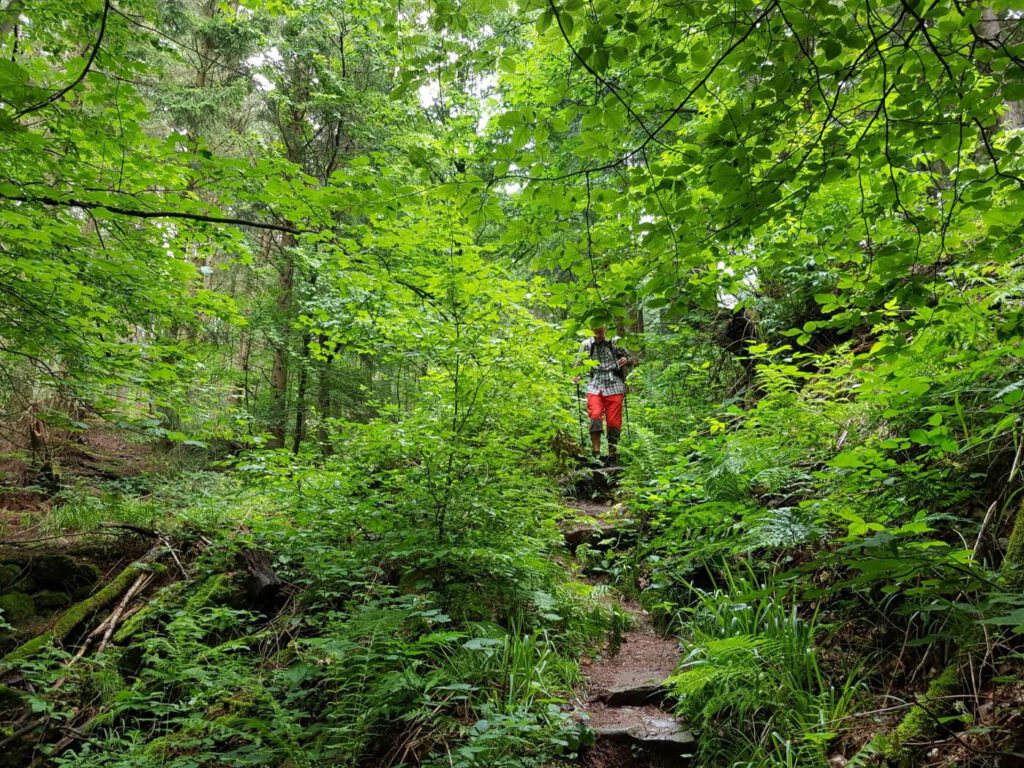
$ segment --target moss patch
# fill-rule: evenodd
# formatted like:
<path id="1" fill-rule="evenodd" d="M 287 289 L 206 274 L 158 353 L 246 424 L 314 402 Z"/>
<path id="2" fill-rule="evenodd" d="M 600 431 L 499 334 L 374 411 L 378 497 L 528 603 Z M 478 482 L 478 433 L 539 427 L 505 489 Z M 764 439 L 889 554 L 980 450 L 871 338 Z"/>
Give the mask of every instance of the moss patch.
<path id="1" fill-rule="evenodd" d="M 20 592 L 11 592 L 0 596 L 0 609 L 3 613 L 4 618 L 9 622 L 20 622 L 36 614 L 36 608 L 32 597 L 27 594 Z"/>
<path id="2" fill-rule="evenodd" d="M 949 697 L 959 689 L 959 677 L 956 662 L 946 667 L 940 675 L 931 681 L 927 690 L 916 705 L 912 707 L 904 718 L 892 733 L 876 737 L 873 742 L 879 754 L 902 765 L 907 763 L 912 756 L 913 749 L 907 745 L 916 742 L 926 742 L 941 728 L 938 719 L 950 715 L 953 705 Z"/>
<path id="3" fill-rule="evenodd" d="M 22 568 L 16 564 L 12 563 L 4 563 L 0 565 L 0 590 L 8 589 L 12 587 L 22 574 Z"/>
<path id="4" fill-rule="evenodd" d="M 45 590 L 32 595 L 38 609 L 45 610 L 53 610 L 65 607 L 72 602 L 69 593 L 49 590 Z"/>

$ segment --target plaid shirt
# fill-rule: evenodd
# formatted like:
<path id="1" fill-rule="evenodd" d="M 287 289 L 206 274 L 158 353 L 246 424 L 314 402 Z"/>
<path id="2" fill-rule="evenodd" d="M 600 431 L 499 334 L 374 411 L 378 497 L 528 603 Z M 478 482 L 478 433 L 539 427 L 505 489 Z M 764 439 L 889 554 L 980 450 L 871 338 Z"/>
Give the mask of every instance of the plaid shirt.
<path id="1" fill-rule="evenodd" d="M 613 339 L 598 342 L 592 337 L 587 339 L 582 343 L 578 360 L 589 358 L 597 361 L 598 365 L 590 369 L 587 390 L 587 394 L 616 395 L 626 395 L 626 385 L 623 379 L 616 374 L 619 368 L 617 362 L 618 358 L 629 355 L 626 351 L 616 346 Z"/>

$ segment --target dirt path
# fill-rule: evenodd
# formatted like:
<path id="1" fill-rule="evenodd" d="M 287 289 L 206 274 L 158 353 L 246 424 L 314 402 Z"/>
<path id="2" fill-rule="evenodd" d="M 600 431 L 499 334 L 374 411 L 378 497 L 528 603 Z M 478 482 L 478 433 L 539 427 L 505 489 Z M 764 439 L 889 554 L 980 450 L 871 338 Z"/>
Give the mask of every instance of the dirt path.
<path id="1" fill-rule="evenodd" d="M 582 668 L 587 684 L 577 703 L 579 711 L 587 717 L 595 735 L 595 744 L 582 755 L 581 763 L 588 768 L 667 768 L 687 765 L 694 739 L 684 725 L 662 706 L 664 695 L 664 681 L 674 670 L 681 656 L 677 638 L 661 636 L 654 628 L 646 611 L 638 604 L 623 598 L 612 598 L 618 607 L 633 617 L 633 628 L 625 633 L 618 649 L 608 647 L 594 660 L 584 662 Z M 592 501 L 577 501 L 570 505 L 578 511 L 578 519 L 563 526 L 567 544 L 574 551 L 581 544 L 616 537 L 621 509 Z"/>

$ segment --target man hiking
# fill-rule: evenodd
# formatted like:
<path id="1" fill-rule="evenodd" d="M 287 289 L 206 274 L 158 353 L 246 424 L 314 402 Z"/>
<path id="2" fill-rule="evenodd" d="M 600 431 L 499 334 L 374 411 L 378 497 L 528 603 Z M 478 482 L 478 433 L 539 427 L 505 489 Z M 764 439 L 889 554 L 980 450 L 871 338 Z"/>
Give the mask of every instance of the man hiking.
<path id="1" fill-rule="evenodd" d="M 602 414 L 607 422 L 608 452 L 605 466 L 616 466 L 618 459 L 617 446 L 621 435 L 623 403 L 626 392 L 625 380 L 628 367 L 634 362 L 626 351 L 615 344 L 615 339 L 607 340 L 605 326 L 599 326 L 592 329 L 593 337 L 583 341 L 576 364 L 586 357 L 598 363 L 590 369 L 586 391 L 592 449 L 595 462 L 600 462 L 601 436 L 603 431 Z M 574 380 L 578 384 L 582 377 L 576 376 Z"/>

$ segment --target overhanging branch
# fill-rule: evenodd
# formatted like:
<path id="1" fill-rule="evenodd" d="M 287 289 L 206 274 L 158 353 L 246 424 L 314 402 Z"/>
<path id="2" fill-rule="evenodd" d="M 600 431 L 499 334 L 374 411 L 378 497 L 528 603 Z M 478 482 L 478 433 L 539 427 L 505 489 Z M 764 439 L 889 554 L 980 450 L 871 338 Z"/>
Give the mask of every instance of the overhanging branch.
<path id="1" fill-rule="evenodd" d="M 169 210 L 148 210 L 128 208 L 104 203 L 67 198 L 58 198 L 49 196 L 19 195 L 9 195 L 0 193 L 0 199 L 18 202 L 65 208 L 76 208 L 88 211 L 103 210 L 129 217 L 144 219 L 172 219 L 219 224 L 251 227 L 257 229 L 275 231 L 297 235 L 308 234 L 312 230 L 303 230 L 281 224 L 239 218 Z"/>

